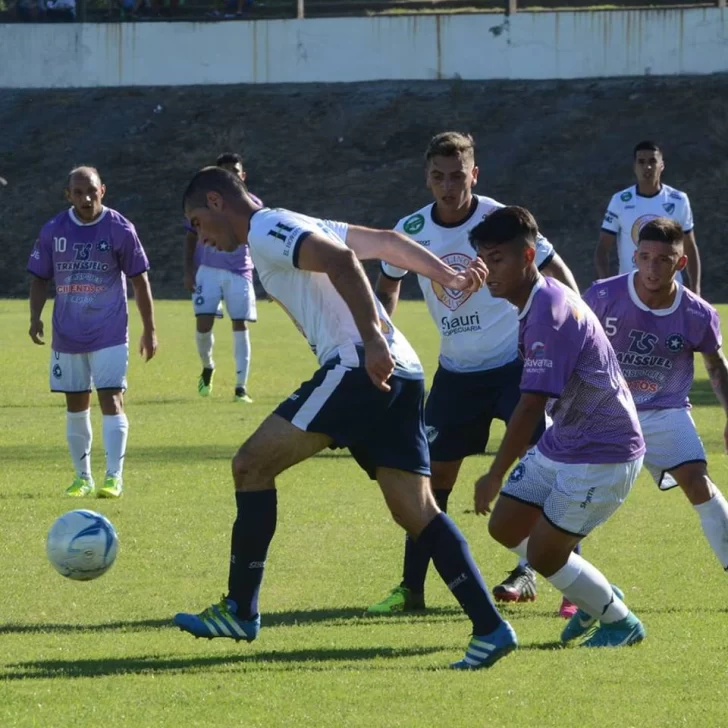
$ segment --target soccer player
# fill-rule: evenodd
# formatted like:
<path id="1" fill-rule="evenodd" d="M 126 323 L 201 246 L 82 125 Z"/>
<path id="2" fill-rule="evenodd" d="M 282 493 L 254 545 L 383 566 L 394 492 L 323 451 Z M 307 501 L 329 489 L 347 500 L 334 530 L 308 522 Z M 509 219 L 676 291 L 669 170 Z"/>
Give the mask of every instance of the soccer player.
<path id="1" fill-rule="evenodd" d="M 641 468 L 645 447 L 635 407 L 613 350 L 597 317 L 573 291 L 539 273 L 534 259 L 538 228 L 532 215 L 521 207 L 507 207 L 493 213 L 471 232 L 471 241 L 488 268 L 486 283 L 493 296 L 506 299 L 518 307 L 520 324 L 519 341 L 524 361 L 520 400 L 507 425 L 506 433 L 489 471 L 475 483 L 475 513 L 486 514 L 501 490 L 505 475 L 527 446 L 550 400 L 553 422 L 536 445 L 514 466 L 490 517 L 489 528 L 492 537 L 522 557 L 579 608 L 561 634 L 564 643 L 585 635 L 599 620 L 600 626 L 583 644 L 589 647 L 624 646 L 644 639 L 644 627 L 600 571 L 572 550 L 580 540 L 612 515 L 627 496 Z"/>
<path id="2" fill-rule="evenodd" d="M 432 319 L 440 334 L 439 364 L 426 405 L 425 415 L 432 466 L 432 486 L 434 497 L 441 510 L 446 512 L 450 495 L 465 457 L 485 452 L 493 419 L 508 421 L 519 399 L 522 368 L 517 349 L 518 320 L 515 308 L 504 299 L 494 298 L 485 288 L 473 293 L 449 290 L 422 275 L 418 281 Z M 498 201 L 472 193 L 478 177 L 472 136 L 455 132 L 445 132 L 432 137 L 425 154 L 426 180 L 435 202 L 400 220 L 394 229 L 406 234 L 456 269 L 464 269 L 476 258 L 468 238 L 469 232 L 494 210 L 504 206 Z M 424 587 L 430 556 L 413 539 L 406 537 L 402 583 L 381 601 L 369 607 L 368 613 L 384 614 L 425 608 Z M 532 600 L 536 595 L 535 572 L 523 561 L 493 591 L 495 599 L 507 601 Z M 536 263 L 544 273 L 555 277 L 577 290 L 572 274 L 547 240 L 539 235 L 536 242 Z M 394 313 L 405 270 L 383 262 L 375 290 L 390 316 Z M 533 434 L 533 444 L 539 438 L 544 427 L 542 422 Z"/>
<path id="3" fill-rule="evenodd" d="M 662 491 L 679 485 L 698 514 L 705 537 L 724 569 L 728 569 L 728 502 L 708 476 L 705 451 L 690 414 L 689 394 L 694 376 L 693 361 L 695 352 L 702 353 L 712 386 L 719 402 L 728 415 L 728 364 L 723 353 L 719 318 L 712 306 L 677 282 L 677 274 L 688 263 L 683 244 L 685 236 L 680 224 L 667 218 L 655 218 L 640 229 L 636 257 L 637 271 L 595 283 L 583 296 L 602 323 L 615 351 L 635 402 L 646 444 L 645 465 Z M 728 423 L 724 430 L 724 440 L 728 449 Z"/>
<path id="4" fill-rule="evenodd" d="M 378 258 L 431 276 L 446 288 L 465 291 L 480 287 L 484 271 L 480 261 L 459 274 L 420 246 L 396 233 L 325 222 L 286 210 L 261 208 L 252 200 L 240 178 L 216 167 L 202 169 L 191 181 L 184 195 L 185 214 L 201 238 L 220 249 L 231 250 L 247 242 L 264 287 L 286 310 L 317 356 L 321 368 L 270 415 L 240 449 L 232 461 L 238 514 L 233 527 L 228 592 L 226 598 L 199 614 L 177 614 L 174 621 L 181 629 L 197 636 L 255 640 L 260 628 L 258 597 L 269 545 L 273 537 L 277 518 L 276 476 L 327 447 L 348 447 L 356 461 L 380 486 L 394 520 L 430 549 L 436 568 L 473 623 L 473 636 L 464 658 L 452 666 L 461 669 L 488 667 L 516 647 L 515 633 L 496 611 L 462 534 L 434 502 L 429 486 L 429 459 L 422 412 L 424 393 L 423 373 L 416 355 L 374 296 L 358 259 Z"/>
<path id="5" fill-rule="evenodd" d="M 700 296 L 701 264 L 695 238 L 692 212 L 687 194 L 664 184 L 661 179 L 665 166 L 662 150 L 653 141 L 644 141 L 637 144 L 633 151 L 634 163 L 633 167 L 637 183 L 613 195 L 603 219 L 599 241 L 595 253 L 595 264 L 598 278 L 602 279 L 610 277 L 610 253 L 616 241 L 620 275 L 635 269 L 634 257 L 640 228 L 657 217 L 668 217 L 680 223 L 685 232 L 684 247 L 687 258 L 686 270 L 691 289 Z"/>
<path id="6" fill-rule="evenodd" d="M 218 251 L 214 247 L 203 245 L 194 230 L 187 224 L 184 259 L 184 285 L 192 294 L 192 301 L 196 319 L 196 343 L 203 369 L 198 380 L 198 393 L 207 398 L 212 392 L 215 367 L 213 357 L 214 337 L 212 329 L 216 317 L 222 317 L 222 303 L 223 299 L 232 324 L 236 369 L 235 402 L 253 403 L 247 391 L 247 383 L 250 369 L 251 347 L 247 323 L 257 321 L 256 301 L 253 280 L 253 264 L 246 245 L 231 252 Z M 235 174 L 243 181 L 247 180 L 242 158 L 239 154 L 225 153 L 217 158 L 216 165 Z"/>
<path id="7" fill-rule="evenodd" d="M 91 468 L 92 431 L 90 413 L 91 387 L 95 386 L 103 416 L 103 438 L 106 454 L 106 473 L 103 486 L 97 491 L 98 497 L 119 498 L 123 491 L 122 475 L 129 427 L 124 405 L 128 359 L 128 315 L 126 277 L 131 280 L 143 327 L 139 350 L 147 361 L 155 355 L 157 346 L 152 295 L 147 274 L 149 263 L 133 224 L 116 211 L 103 205 L 106 189 L 96 168 L 84 166 L 73 169 L 69 174 L 66 195 L 72 206 L 49 221 L 42 229 L 29 258 L 28 269 L 33 275 L 30 287 L 30 336 L 34 343 L 44 345 L 44 326 L 41 317 L 47 297 L 49 279 L 55 280 L 50 376 L 50 391 L 65 393 L 67 409 L 67 440 L 76 475 L 66 494 L 78 497 L 92 495 L 96 490 Z"/>

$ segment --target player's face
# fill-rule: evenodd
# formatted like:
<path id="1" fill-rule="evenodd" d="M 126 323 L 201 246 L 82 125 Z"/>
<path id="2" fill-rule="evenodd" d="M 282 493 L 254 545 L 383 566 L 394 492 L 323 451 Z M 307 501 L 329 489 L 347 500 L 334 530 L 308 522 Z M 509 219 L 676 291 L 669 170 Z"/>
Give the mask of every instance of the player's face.
<path id="1" fill-rule="evenodd" d="M 639 182 L 643 182 L 649 184 L 653 184 L 659 182 L 662 173 L 664 169 L 664 161 L 660 152 L 647 150 L 641 150 L 636 153 L 634 164 L 634 172 Z"/>
<path id="2" fill-rule="evenodd" d="M 207 206 L 192 208 L 186 207 L 185 216 L 197 233 L 199 239 L 203 244 L 212 246 L 221 251 L 230 252 L 235 250 L 240 244 L 234 230 L 230 209 L 225 207 L 224 201 L 218 193 L 211 192 L 207 193 Z"/>
<path id="3" fill-rule="evenodd" d="M 71 203 L 77 216 L 85 222 L 92 222 L 101 214 L 103 207 L 103 200 L 106 189 L 97 175 L 80 173 L 73 175 L 66 191 L 67 198 Z"/>
<path id="4" fill-rule="evenodd" d="M 485 262 L 488 269 L 486 277 L 486 285 L 493 298 L 518 299 L 524 288 L 528 285 L 528 273 L 535 256 L 535 250 L 531 248 L 522 248 L 516 245 L 509 245 L 505 244 L 488 247 L 479 246 L 478 256 Z"/>
<path id="5" fill-rule="evenodd" d="M 469 204 L 472 192 L 472 187 L 477 183 L 478 170 L 472 159 L 458 156 L 434 156 L 428 164 L 426 175 L 427 186 L 435 198 L 437 205 L 447 210 L 456 211 Z"/>
<path id="6" fill-rule="evenodd" d="M 247 175 L 246 174 L 241 163 L 238 162 L 233 164 L 223 164 L 219 166 L 224 169 L 233 173 L 243 181 L 245 181 Z"/>
<path id="7" fill-rule="evenodd" d="M 640 282 L 649 291 L 654 292 L 670 290 L 676 275 L 685 267 L 687 260 L 681 245 L 670 245 L 659 241 L 641 240 L 634 256 Z"/>

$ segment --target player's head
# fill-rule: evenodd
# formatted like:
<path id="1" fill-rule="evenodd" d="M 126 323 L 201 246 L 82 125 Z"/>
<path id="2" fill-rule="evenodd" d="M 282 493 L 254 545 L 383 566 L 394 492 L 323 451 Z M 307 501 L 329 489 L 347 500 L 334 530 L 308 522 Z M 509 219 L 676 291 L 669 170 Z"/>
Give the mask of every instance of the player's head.
<path id="1" fill-rule="evenodd" d="M 640 282 L 648 291 L 654 292 L 670 290 L 677 273 L 685 268 L 687 261 L 683 245 L 684 232 L 680 224 L 672 219 L 661 217 L 653 220 L 644 225 L 639 232 L 635 261 Z"/>
<path id="2" fill-rule="evenodd" d="M 102 182 L 98 171 L 95 167 L 87 166 L 79 166 L 72 169 L 68 175 L 65 193 L 68 200 L 72 205 L 76 215 L 84 222 L 92 222 L 101 214 L 103 207 L 103 200 L 106 190 L 105 186 Z"/>
<path id="3" fill-rule="evenodd" d="M 438 134 L 431 139 L 425 154 L 426 168 L 426 182 L 436 201 L 437 205 L 445 209 L 458 210 L 469 203 L 473 186 L 477 183 L 478 172 L 474 155 L 475 143 L 470 135 L 452 131 Z"/>
<path id="4" fill-rule="evenodd" d="M 662 151 L 658 145 L 651 141 L 642 141 L 635 146 L 633 151 L 634 163 L 634 172 L 639 182 L 644 182 L 648 184 L 654 184 L 659 183 L 664 167 L 664 163 Z"/>
<path id="5" fill-rule="evenodd" d="M 188 185 L 183 196 L 183 207 L 185 216 L 197 233 L 199 240 L 220 250 L 231 251 L 247 241 L 239 233 L 241 217 L 248 216 L 252 205 L 245 185 L 241 178 L 232 172 L 217 166 L 209 166 L 197 172 Z"/>
<path id="6" fill-rule="evenodd" d="M 245 181 L 247 174 L 244 168 L 243 159 L 241 155 L 234 153 L 221 153 L 216 160 L 216 165 L 235 174 L 243 181 Z"/>
<path id="7" fill-rule="evenodd" d="M 471 244 L 488 268 L 486 284 L 492 296 L 511 300 L 519 297 L 525 289 L 530 289 L 537 272 L 535 264 L 535 247 L 538 230 L 537 224 L 532 214 L 525 208 L 514 206 L 497 209 L 482 222 L 472 229 L 469 235 Z"/>

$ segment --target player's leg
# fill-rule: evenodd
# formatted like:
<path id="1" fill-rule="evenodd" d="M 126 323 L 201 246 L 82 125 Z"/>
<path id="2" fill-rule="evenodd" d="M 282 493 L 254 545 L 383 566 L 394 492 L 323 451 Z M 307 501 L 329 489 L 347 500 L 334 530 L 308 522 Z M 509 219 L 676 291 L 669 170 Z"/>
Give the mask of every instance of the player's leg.
<path id="1" fill-rule="evenodd" d="M 217 269 L 202 265 L 198 267 L 196 278 L 196 289 L 192 297 L 193 306 L 196 318 L 196 344 L 202 367 L 202 371 L 198 380 L 198 393 L 205 397 L 210 396 L 212 390 L 215 365 L 213 357 L 214 338 L 213 329 L 215 318 L 222 316 L 222 291 Z"/>
<path id="2" fill-rule="evenodd" d="M 253 403 L 247 391 L 247 385 L 250 368 L 251 353 L 250 336 L 247 322 L 256 321 L 257 317 L 255 294 L 252 281 L 245 277 L 231 272 L 227 272 L 223 281 L 223 293 L 228 314 L 232 320 L 234 351 L 236 369 L 235 402 Z"/>

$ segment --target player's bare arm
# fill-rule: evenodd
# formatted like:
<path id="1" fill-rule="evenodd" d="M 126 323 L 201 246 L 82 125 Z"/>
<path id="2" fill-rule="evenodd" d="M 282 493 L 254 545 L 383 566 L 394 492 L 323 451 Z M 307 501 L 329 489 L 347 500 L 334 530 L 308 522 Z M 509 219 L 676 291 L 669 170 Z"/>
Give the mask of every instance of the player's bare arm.
<path id="1" fill-rule="evenodd" d="M 48 291 L 48 281 L 36 276 L 32 276 L 30 287 L 29 299 L 30 313 L 30 323 L 29 334 L 34 343 L 40 345 L 44 345 L 44 326 L 41 317 L 43 309 L 47 299 Z"/>
<path id="2" fill-rule="evenodd" d="M 573 290 L 577 293 L 579 293 L 578 285 L 570 269 L 558 253 L 554 253 L 553 257 L 545 267 L 541 271 L 542 274 L 553 278 L 557 280 Z"/>
<path id="3" fill-rule="evenodd" d="M 380 272 L 375 285 L 375 294 L 385 309 L 389 316 L 393 316 L 399 299 L 401 284 L 401 279 L 396 280 L 389 277 Z"/>
<path id="4" fill-rule="evenodd" d="M 724 443 L 728 453 L 728 362 L 721 348 L 717 352 L 703 355 L 706 368 L 711 384 L 713 390 L 726 415 L 727 421 L 724 431 Z"/>
<path id="5" fill-rule="evenodd" d="M 387 381 L 394 371 L 394 361 L 381 331 L 379 318 L 373 293 L 362 267 L 352 249 L 338 245 L 332 241 L 316 233 L 311 233 L 298 245 L 298 267 L 302 270 L 325 273 L 351 312 L 365 348 L 365 367 L 374 384 L 383 391 L 390 391 Z"/>
<path id="6" fill-rule="evenodd" d="M 617 236 L 613 233 L 603 230 L 600 233 L 599 241 L 595 250 L 594 261 L 598 279 L 602 279 L 610 277 L 610 259 L 611 251 L 617 240 Z"/>
<path id="7" fill-rule="evenodd" d="M 193 293 L 195 290 L 195 278 L 196 272 L 194 262 L 194 256 L 197 243 L 197 234 L 188 230 L 186 233 L 184 249 L 184 286 L 188 291 Z"/>
<path id="8" fill-rule="evenodd" d="M 689 280 L 690 288 L 694 293 L 701 296 L 701 262 L 698 248 L 696 242 L 694 230 L 684 235 L 683 241 L 684 251 L 687 257 L 687 264 L 686 269 Z"/>
<path id="9" fill-rule="evenodd" d="M 486 514 L 490 512 L 492 503 L 499 493 L 506 473 L 527 448 L 534 432 L 544 414 L 548 396 L 539 393 L 523 392 L 510 420 L 503 439 L 489 472 L 476 481 L 474 497 L 476 514 Z"/>
<path id="10" fill-rule="evenodd" d="M 141 355 L 148 361 L 156 355 L 157 345 L 157 341 L 154 316 L 154 308 L 151 288 L 147 273 L 145 272 L 130 279 L 133 285 L 136 305 L 142 319 L 143 329 L 142 335 L 140 339 L 139 350 Z"/>

